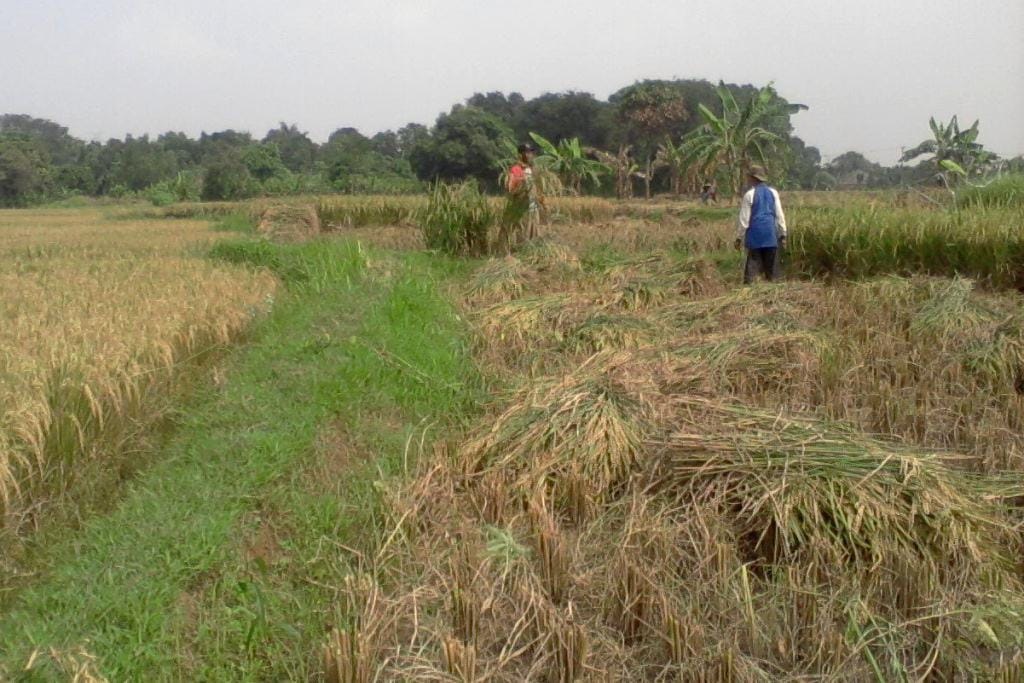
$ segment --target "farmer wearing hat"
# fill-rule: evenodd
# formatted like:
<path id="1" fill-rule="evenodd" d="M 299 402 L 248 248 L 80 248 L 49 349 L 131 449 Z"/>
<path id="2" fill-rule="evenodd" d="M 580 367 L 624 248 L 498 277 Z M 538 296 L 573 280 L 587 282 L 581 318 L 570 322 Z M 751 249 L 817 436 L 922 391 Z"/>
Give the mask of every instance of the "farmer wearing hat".
<path id="1" fill-rule="evenodd" d="M 535 155 L 535 149 L 531 144 L 525 143 L 518 146 L 518 160 L 510 168 L 507 175 L 507 187 L 508 197 L 502 223 L 501 238 L 507 250 L 511 250 L 513 243 L 517 244 L 537 236 L 542 199 L 533 174 L 532 162 Z"/>
<path id="2" fill-rule="evenodd" d="M 738 251 L 745 245 L 747 256 L 744 271 L 744 284 L 752 283 L 760 271 L 768 281 L 774 280 L 778 274 L 778 249 L 785 249 L 787 230 L 786 223 L 778 191 L 767 184 L 767 173 L 762 167 L 754 166 L 748 171 L 748 178 L 753 186 L 744 195 L 741 203 L 735 247 Z"/>

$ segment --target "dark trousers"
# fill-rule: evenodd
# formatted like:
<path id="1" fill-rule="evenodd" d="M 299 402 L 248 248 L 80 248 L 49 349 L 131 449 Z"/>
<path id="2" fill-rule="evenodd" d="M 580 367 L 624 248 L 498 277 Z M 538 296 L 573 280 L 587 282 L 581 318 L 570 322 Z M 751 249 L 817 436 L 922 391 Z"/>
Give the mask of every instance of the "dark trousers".
<path id="1" fill-rule="evenodd" d="M 744 284 L 751 284 L 757 277 L 759 273 L 763 274 L 765 278 L 769 281 L 775 280 L 778 274 L 777 261 L 777 247 L 769 247 L 765 248 L 752 248 L 747 250 L 747 256 L 744 271 Z"/>

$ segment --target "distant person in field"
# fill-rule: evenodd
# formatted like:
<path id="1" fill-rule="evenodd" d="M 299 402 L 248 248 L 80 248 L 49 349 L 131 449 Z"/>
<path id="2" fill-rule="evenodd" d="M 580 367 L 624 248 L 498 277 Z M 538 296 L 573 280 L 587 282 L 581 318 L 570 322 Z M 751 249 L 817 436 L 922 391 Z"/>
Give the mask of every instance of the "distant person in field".
<path id="1" fill-rule="evenodd" d="M 744 284 L 751 284 L 760 273 L 770 282 L 779 276 L 778 251 L 785 248 L 787 235 L 786 222 L 778 191 L 767 184 L 767 174 L 763 168 L 754 166 L 748 173 L 748 179 L 752 186 L 743 196 L 738 219 L 737 236 L 735 242 L 736 250 L 746 247 L 747 255 L 744 271 Z"/>
<path id="2" fill-rule="evenodd" d="M 710 201 L 717 204 L 717 183 L 713 182 L 705 182 L 702 187 L 701 196 L 702 203 L 706 204 Z"/>
<path id="3" fill-rule="evenodd" d="M 502 223 L 503 240 L 507 249 L 511 250 L 512 246 L 536 237 L 539 231 L 540 213 L 542 198 L 534 176 L 533 161 L 536 152 L 532 144 L 526 143 L 518 146 L 518 160 L 510 167 L 507 177 L 507 201 Z"/>

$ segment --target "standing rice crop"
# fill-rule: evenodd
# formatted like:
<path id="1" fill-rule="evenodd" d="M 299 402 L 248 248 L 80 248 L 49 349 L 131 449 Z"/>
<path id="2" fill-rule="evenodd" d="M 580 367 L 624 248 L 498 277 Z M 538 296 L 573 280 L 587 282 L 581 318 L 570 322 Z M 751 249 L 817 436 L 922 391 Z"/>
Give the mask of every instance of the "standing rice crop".
<path id="1" fill-rule="evenodd" d="M 796 272 L 814 276 L 825 275 L 842 278 L 860 278 L 888 274 L 906 275 L 921 274 L 970 277 L 989 287 L 1024 289 L 1024 237 L 1019 228 L 1024 221 L 1024 214 L 1019 206 L 1011 208 L 990 208 L 981 206 L 963 211 L 930 210 L 874 207 L 849 210 L 833 209 L 800 209 L 792 213 L 794 227 L 788 251 L 791 266 Z"/>
<path id="2" fill-rule="evenodd" d="M 97 212 L 55 212 L 27 211 L 0 213 L 0 303 L 7 322 L 0 330 L 0 540 L 11 550 L 15 536 L 43 521 L 45 504 L 69 498 L 104 496 L 129 464 L 120 460 L 165 408 L 167 395 L 200 359 L 238 337 L 270 302 L 276 287 L 271 276 L 209 261 L 194 254 L 196 246 L 219 239 L 206 223 L 165 221 L 107 221 Z"/>

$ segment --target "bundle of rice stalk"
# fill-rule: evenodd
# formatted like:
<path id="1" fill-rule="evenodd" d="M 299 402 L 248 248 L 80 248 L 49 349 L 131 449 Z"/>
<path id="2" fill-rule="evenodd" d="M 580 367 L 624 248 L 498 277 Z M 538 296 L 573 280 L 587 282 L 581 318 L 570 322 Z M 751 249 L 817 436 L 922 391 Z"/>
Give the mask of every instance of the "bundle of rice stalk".
<path id="1" fill-rule="evenodd" d="M 517 252 L 518 258 L 523 262 L 541 272 L 549 272 L 572 273 L 577 272 L 581 269 L 579 257 L 572 249 L 565 245 L 546 239 L 535 239 L 524 244 Z"/>
<path id="2" fill-rule="evenodd" d="M 714 264 L 702 258 L 689 260 L 673 268 L 666 274 L 674 290 L 684 296 L 691 298 L 716 296 L 720 294 L 724 286 L 720 273 Z"/>
<path id="3" fill-rule="evenodd" d="M 600 352 L 636 348 L 649 344 L 656 335 L 657 331 L 653 323 L 641 317 L 599 313 L 588 318 L 569 333 L 563 343 L 563 349 L 572 353 L 585 353 L 589 355 Z"/>
<path id="4" fill-rule="evenodd" d="M 683 260 L 658 253 L 658 254 L 629 257 L 619 261 L 614 261 L 601 272 L 602 280 L 613 280 L 618 286 L 627 287 L 633 283 L 646 284 L 656 295 L 661 294 L 656 298 L 642 303 L 649 305 L 656 305 L 669 296 L 669 292 L 675 292 L 689 298 L 701 296 L 705 297 L 720 294 L 723 287 L 720 274 L 714 264 L 702 258 L 690 258 Z M 647 280 L 638 280 L 644 276 Z"/>
<path id="5" fill-rule="evenodd" d="M 529 272 L 529 268 L 513 255 L 508 257 L 491 259 L 482 267 L 475 272 L 466 293 L 466 298 L 469 303 L 473 304 L 505 302 L 522 297 Z"/>
<path id="6" fill-rule="evenodd" d="M 665 289 L 650 281 L 634 279 L 626 282 L 616 288 L 612 297 L 612 304 L 631 311 L 637 311 L 644 310 L 662 303 L 666 297 Z"/>
<path id="7" fill-rule="evenodd" d="M 962 367 L 976 379 L 986 383 L 991 390 L 1016 398 L 1024 386 L 1024 335 L 1021 331 L 998 328 L 989 339 L 977 342 L 966 348 L 961 356 Z M 1010 411 L 1011 417 L 1019 411 Z"/>
<path id="8" fill-rule="evenodd" d="M 951 456 L 914 450 L 892 443 L 869 438 L 840 426 L 750 409 L 698 397 L 676 396 L 674 400 L 676 431 L 651 445 L 661 452 L 654 471 L 655 482 L 685 495 L 720 502 L 732 511 L 740 532 L 748 536 L 754 556 L 774 562 L 815 562 L 818 566 L 840 570 L 851 568 L 877 578 L 880 568 L 894 573 L 882 579 L 894 604 L 920 605 L 926 591 L 952 577 L 963 583 L 995 582 L 1016 585 L 1008 561 L 1019 545 L 1002 501 L 1024 493 L 1021 476 L 981 476 L 954 468 Z"/>
<path id="9" fill-rule="evenodd" d="M 299 206 L 283 204 L 278 204 L 267 207 L 261 212 L 257 229 L 258 233 L 275 242 L 299 242 L 307 240 L 320 234 L 321 230 L 320 219 L 314 206 L 304 205 Z"/>
<path id="10" fill-rule="evenodd" d="M 913 298 L 911 303 L 915 311 L 910 326 L 910 331 L 918 336 L 942 339 L 961 335 L 965 332 L 989 325 L 998 316 L 994 312 L 986 309 L 974 292 L 974 282 L 969 279 L 957 277 L 950 280 L 937 280 L 910 281 L 910 287 Z"/>
<path id="11" fill-rule="evenodd" d="M 479 313 L 479 325 L 481 342 L 489 347 L 495 344 L 508 351 L 518 353 L 545 341 L 558 341 L 562 338 L 572 316 L 585 303 L 569 295 L 560 294 L 547 296 L 518 299 L 490 306 Z"/>
<path id="12" fill-rule="evenodd" d="M 803 331 L 782 331 L 755 324 L 748 328 L 729 332 L 701 336 L 696 339 L 684 341 L 672 349 L 673 357 L 691 362 L 718 390 L 762 401 L 767 398 L 782 399 L 789 403 L 806 404 L 817 387 L 817 379 L 822 359 L 832 347 L 831 342 L 821 334 Z"/>
<path id="13" fill-rule="evenodd" d="M 491 422 L 488 428 L 466 443 L 459 453 L 470 472 L 496 468 L 520 477 L 520 485 L 528 493 L 538 481 L 562 480 L 575 469 L 594 500 L 600 500 L 622 485 L 639 464 L 651 409 L 644 397 L 635 395 L 607 373 L 624 359 L 613 356 L 594 356 L 571 375 L 537 382 L 518 394 L 506 410 Z"/>
<path id="14" fill-rule="evenodd" d="M 660 317 L 666 322 L 692 333 L 704 333 L 725 329 L 734 329 L 754 323 L 765 324 L 777 329 L 797 329 L 817 326 L 820 322 L 823 308 L 822 303 L 828 288 L 812 283 L 782 283 L 753 287 L 740 288 L 720 296 L 685 301 L 667 306 L 659 311 Z"/>

